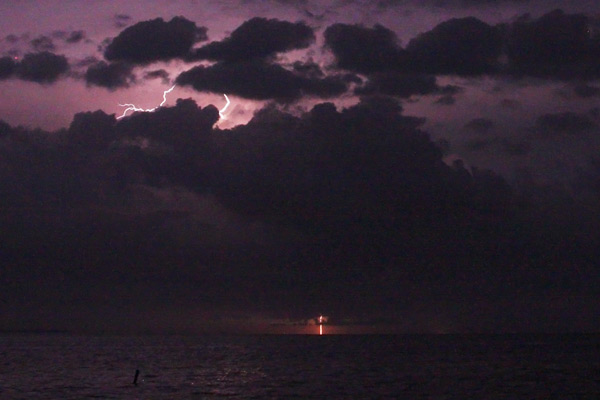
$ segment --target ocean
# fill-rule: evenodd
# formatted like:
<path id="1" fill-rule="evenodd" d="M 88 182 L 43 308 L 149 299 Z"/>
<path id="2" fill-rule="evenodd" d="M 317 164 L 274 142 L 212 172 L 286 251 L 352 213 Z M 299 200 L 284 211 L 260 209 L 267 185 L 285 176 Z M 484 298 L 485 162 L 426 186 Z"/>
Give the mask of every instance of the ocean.
<path id="1" fill-rule="evenodd" d="M 0 335 L 0 399 L 223 399 L 563 399 L 600 399 L 600 335 L 308 335 L 205 335 L 194 337 L 168 336 L 79 336 L 56 334 Z M 140 371 L 137 385 L 133 384 L 136 369 Z"/>

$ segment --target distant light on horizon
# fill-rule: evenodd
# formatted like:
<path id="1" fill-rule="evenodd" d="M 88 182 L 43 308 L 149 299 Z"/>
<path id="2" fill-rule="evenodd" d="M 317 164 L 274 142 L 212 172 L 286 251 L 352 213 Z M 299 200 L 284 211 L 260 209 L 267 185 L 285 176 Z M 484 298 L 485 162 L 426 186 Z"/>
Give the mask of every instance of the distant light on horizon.
<path id="1" fill-rule="evenodd" d="M 323 335 L 323 325 L 328 322 L 328 318 L 327 316 L 319 315 L 318 319 L 317 317 L 317 322 L 319 326 L 319 335 Z"/>

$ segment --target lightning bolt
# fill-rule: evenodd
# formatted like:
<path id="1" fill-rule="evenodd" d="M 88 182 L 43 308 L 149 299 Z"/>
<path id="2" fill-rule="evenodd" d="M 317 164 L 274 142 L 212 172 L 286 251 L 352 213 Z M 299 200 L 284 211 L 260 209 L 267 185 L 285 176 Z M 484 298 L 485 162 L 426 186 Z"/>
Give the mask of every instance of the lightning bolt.
<path id="1" fill-rule="evenodd" d="M 156 107 L 150 109 L 146 109 L 140 108 L 136 106 L 133 104 L 128 103 L 124 104 L 119 104 L 119 106 L 123 107 L 127 107 L 121 116 L 117 117 L 117 119 L 120 119 L 126 116 L 128 111 L 137 112 L 153 112 L 164 105 L 166 101 L 166 95 L 172 91 L 175 87 L 177 85 L 173 85 L 170 89 L 164 91 L 163 94 L 163 101 Z"/>
<path id="2" fill-rule="evenodd" d="M 230 101 L 227 95 L 225 93 L 224 96 L 227 102 L 225 106 L 220 110 L 219 111 L 219 115 L 221 119 L 226 119 L 225 115 L 223 114 L 230 104 Z"/>
<path id="3" fill-rule="evenodd" d="M 117 117 L 118 120 L 126 116 L 128 111 L 137 112 L 153 112 L 157 109 L 163 106 L 166 102 L 166 95 L 172 91 L 177 85 L 173 85 L 170 89 L 163 91 L 163 101 L 157 106 L 153 108 L 148 109 L 140 108 L 133 104 L 129 103 L 123 104 L 118 105 L 122 107 L 126 107 L 121 116 Z M 226 116 L 223 114 L 230 105 L 230 101 L 227 95 L 225 93 L 224 96 L 227 102 L 225 106 L 219 111 L 219 115 L 221 119 L 226 119 Z"/>

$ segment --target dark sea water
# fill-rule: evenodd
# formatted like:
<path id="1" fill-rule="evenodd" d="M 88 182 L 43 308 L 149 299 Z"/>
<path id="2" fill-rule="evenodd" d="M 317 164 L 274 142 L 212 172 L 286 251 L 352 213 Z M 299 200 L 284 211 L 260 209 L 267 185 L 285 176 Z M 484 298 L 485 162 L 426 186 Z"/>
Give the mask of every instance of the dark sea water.
<path id="1" fill-rule="evenodd" d="M 299 335 L 164 337 L 103 337 L 47 335 L 0 335 L 0 399 L 345 399 L 600 399 L 600 335 L 507 335 L 499 336 L 429 335 L 305 336 Z M 140 370 L 138 386 L 132 384 L 136 368 Z"/>

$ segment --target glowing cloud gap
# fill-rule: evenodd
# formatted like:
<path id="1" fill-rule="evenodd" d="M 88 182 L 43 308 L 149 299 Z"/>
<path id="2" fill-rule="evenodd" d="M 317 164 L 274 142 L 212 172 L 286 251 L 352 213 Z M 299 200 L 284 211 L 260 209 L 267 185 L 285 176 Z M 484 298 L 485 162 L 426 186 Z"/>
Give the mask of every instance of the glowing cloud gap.
<path id="1" fill-rule="evenodd" d="M 219 115 L 221 119 L 226 119 L 225 115 L 223 114 L 230 104 L 230 101 L 227 95 L 225 93 L 224 96 L 227 102 L 225 106 L 220 110 L 219 111 Z"/>
<path id="2" fill-rule="evenodd" d="M 124 104 L 119 104 L 119 106 L 123 107 L 127 107 L 121 116 L 117 117 L 117 119 L 120 119 L 126 116 L 128 111 L 137 112 L 153 112 L 157 109 L 163 106 L 166 102 L 166 95 L 172 91 L 176 86 L 177 85 L 173 85 L 170 89 L 164 91 L 163 94 L 163 101 L 156 107 L 150 109 L 146 109 L 140 108 L 136 106 L 133 104 L 128 103 Z"/>

